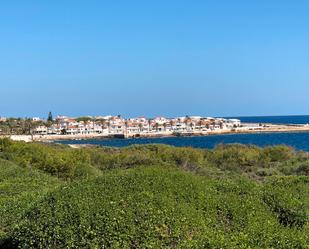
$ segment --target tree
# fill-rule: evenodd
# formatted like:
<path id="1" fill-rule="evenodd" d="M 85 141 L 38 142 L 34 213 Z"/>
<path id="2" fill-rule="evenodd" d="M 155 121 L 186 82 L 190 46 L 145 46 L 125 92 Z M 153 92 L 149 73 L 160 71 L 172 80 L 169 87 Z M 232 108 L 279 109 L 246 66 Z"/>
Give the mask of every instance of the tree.
<path id="1" fill-rule="evenodd" d="M 53 122 L 53 117 L 51 112 L 49 112 L 48 115 L 47 121 L 49 122 Z"/>
<path id="2" fill-rule="evenodd" d="M 151 129 L 151 123 L 152 123 L 150 118 L 149 120 L 148 118 L 148 130 L 150 133 Z"/>
<path id="3" fill-rule="evenodd" d="M 163 122 L 164 131 L 166 131 L 167 125 L 166 121 L 164 124 Z"/>
<path id="4" fill-rule="evenodd" d="M 186 130 L 188 131 L 189 129 L 189 125 L 191 121 L 191 118 L 187 115 L 184 121 L 184 122 L 186 126 Z"/>
<path id="5" fill-rule="evenodd" d="M 93 118 L 89 116 L 84 116 L 76 118 L 76 121 L 79 122 L 84 122 L 85 123 L 89 121 L 93 120 Z"/>
<path id="6" fill-rule="evenodd" d="M 139 128 L 139 129 L 140 134 L 143 130 L 143 124 L 141 123 L 138 124 Z"/>
<path id="7" fill-rule="evenodd" d="M 9 118 L 7 121 L 7 126 L 9 127 L 8 131 L 9 129 L 8 135 L 12 135 L 14 131 L 14 127 L 15 129 L 17 125 L 17 121 L 13 118 Z"/>
<path id="8" fill-rule="evenodd" d="M 155 128 L 157 133 L 159 129 L 159 123 L 155 123 Z"/>
<path id="9" fill-rule="evenodd" d="M 200 120 L 199 118 L 198 124 L 200 132 L 202 129 L 203 121 L 202 117 Z"/>
<path id="10" fill-rule="evenodd" d="M 99 119 L 99 122 L 103 130 L 104 129 L 105 129 L 107 125 L 107 120 L 105 119 Z"/>
<path id="11" fill-rule="evenodd" d="M 175 124 L 174 120 L 170 120 L 169 123 L 171 131 L 175 130 L 174 129 Z"/>
<path id="12" fill-rule="evenodd" d="M 128 120 L 125 120 L 124 125 L 125 123 L 125 133 L 127 136 L 128 132 Z"/>
<path id="13" fill-rule="evenodd" d="M 109 135 L 111 132 L 111 122 L 109 119 L 107 122 L 108 132 Z"/>

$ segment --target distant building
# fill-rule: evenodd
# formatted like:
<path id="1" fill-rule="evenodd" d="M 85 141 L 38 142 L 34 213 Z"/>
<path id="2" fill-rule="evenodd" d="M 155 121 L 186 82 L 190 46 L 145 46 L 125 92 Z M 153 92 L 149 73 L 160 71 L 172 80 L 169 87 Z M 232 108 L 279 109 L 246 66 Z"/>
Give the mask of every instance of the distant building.
<path id="1" fill-rule="evenodd" d="M 33 122 L 37 122 L 42 121 L 42 119 L 38 117 L 33 117 L 32 120 Z"/>
<path id="2" fill-rule="evenodd" d="M 36 135 L 46 135 L 48 134 L 48 130 L 46 126 L 40 126 L 38 127 L 33 130 L 33 134 Z"/>
<path id="3" fill-rule="evenodd" d="M 228 123 L 226 124 L 231 124 L 234 128 L 242 126 L 241 125 L 241 121 L 238 119 L 229 119 L 225 121 Z"/>
<path id="4" fill-rule="evenodd" d="M 85 119 L 72 118 L 67 116 L 58 116 L 53 124 L 49 127 L 43 126 L 39 126 L 34 130 L 34 134 L 41 135 L 88 135 L 95 134 L 114 135 L 137 136 L 148 134 L 161 134 L 184 133 L 206 133 L 213 131 L 226 131 L 236 129 L 242 129 L 241 121 L 237 119 L 230 119 L 194 116 L 189 116 L 173 118 L 157 117 L 152 119 L 148 119 L 144 117 L 141 117 L 125 119 L 118 115 L 116 116 L 97 116 L 89 120 Z M 41 119 L 37 118 L 33 118 L 33 121 L 40 121 Z"/>

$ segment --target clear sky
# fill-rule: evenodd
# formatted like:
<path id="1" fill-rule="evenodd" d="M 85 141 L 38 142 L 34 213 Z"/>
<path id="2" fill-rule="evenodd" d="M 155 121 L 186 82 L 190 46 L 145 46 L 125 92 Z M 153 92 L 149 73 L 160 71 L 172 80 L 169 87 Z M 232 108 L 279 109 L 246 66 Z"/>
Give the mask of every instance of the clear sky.
<path id="1" fill-rule="evenodd" d="M 21 1 L 7 0 L 0 3 L 0 116 L 35 116 L 46 117 L 48 112 L 74 116 L 90 114 L 94 115 L 122 114 L 126 116 L 164 116 L 193 115 L 219 116 L 309 114 L 309 1 L 305 0 L 176 0 L 145 0 L 101 1 L 83 0 Z"/>

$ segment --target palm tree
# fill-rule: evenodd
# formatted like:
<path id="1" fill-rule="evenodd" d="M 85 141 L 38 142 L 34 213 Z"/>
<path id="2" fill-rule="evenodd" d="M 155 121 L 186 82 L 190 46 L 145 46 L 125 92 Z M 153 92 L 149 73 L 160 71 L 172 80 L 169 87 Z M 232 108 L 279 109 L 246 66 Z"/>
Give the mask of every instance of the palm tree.
<path id="1" fill-rule="evenodd" d="M 194 123 L 192 122 L 190 122 L 190 127 L 191 131 L 193 131 Z"/>
<path id="2" fill-rule="evenodd" d="M 138 124 L 139 128 L 139 129 L 140 134 L 143 130 L 143 124 L 141 123 Z"/>
<path id="3" fill-rule="evenodd" d="M 107 122 L 108 132 L 109 135 L 111 132 L 111 123 L 109 119 Z"/>
<path id="4" fill-rule="evenodd" d="M 127 136 L 128 132 L 128 120 L 125 120 L 124 125 L 125 123 L 125 133 Z"/>
<path id="5" fill-rule="evenodd" d="M 151 119 L 148 119 L 148 130 L 150 133 L 151 129 Z"/>
<path id="6" fill-rule="evenodd" d="M 171 130 L 173 130 L 173 125 L 174 127 L 175 123 L 173 120 L 170 120 L 169 123 L 171 127 Z"/>
<path id="7" fill-rule="evenodd" d="M 109 122 L 105 119 L 102 119 L 101 121 L 102 131 L 103 133 L 103 129 L 104 130 L 108 127 L 107 123 Z"/>
<path id="8" fill-rule="evenodd" d="M 16 125 L 16 123 L 14 119 L 9 118 L 7 121 L 8 131 L 8 135 L 12 135 L 14 128 Z"/>
<path id="9" fill-rule="evenodd" d="M 157 124 L 156 122 L 155 125 L 156 132 L 158 132 L 159 126 L 158 122 Z"/>
<path id="10" fill-rule="evenodd" d="M 95 123 L 96 125 L 97 119 L 96 118 L 93 118 L 91 119 L 92 123 L 92 127 L 94 133 L 95 127 Z"/>
<path id="11" fill-rule="evenodd" d="M 184 121 L 186 126 L 186 130 L 188 131 L 188 126 L 191 121 L 190 117 L 187 115 Z"/>
<path id="12" fill-rule="evenodd" d="M 216 124 L 216 120 L 214 118 L 212 121 L 211 119 L 211 124 L 214 130 Z"/>
<path id="13" fill-rule="evenodd" d="M 164 131 L 166 132 L 167 123 L 165 123 L 167 122 L 163 123 Z"/>
<path id="14" fill-rule="evenodd" d="M 220 128 L 221 129 L 223 129 L 223 122 L 221 121 L 219 122 Z"/>
<path id="15" fill-rule="evenodd" d="M 201 119 L 203 118 L 199 119 L 198 123 L 199 127 L 200 132 L 202 129 L 202 125 L 203 121 L 202 123 L 203 119 Z"/>
<path id="16" fill-rule="evenodd" d="M 58 133 L 58 131 L 60 128 L 60 119 L 57 118 L 56 121 L 56 131 L 54 132 Z"/>

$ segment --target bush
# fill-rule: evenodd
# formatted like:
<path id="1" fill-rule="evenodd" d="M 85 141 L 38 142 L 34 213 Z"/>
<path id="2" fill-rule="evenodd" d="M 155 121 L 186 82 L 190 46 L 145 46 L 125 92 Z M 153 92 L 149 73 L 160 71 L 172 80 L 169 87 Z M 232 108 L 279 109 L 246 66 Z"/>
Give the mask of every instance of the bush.
<path id="1" fill-rule="evenodd" d="M 285 226 L 296 227 L 303 227 L 306 225 L 308 226 L 309 218 L 309 177 L 294 177 L 277 177 L 269 178 L 264 187 L 264 201 L 276 215 L 280 224 Z"/>
<path id="2" fill-rule="evenodd" d="M 213 150 L 208 150 L 189 148 L 179 148 L 163 145 L 142 145 L 123 148 L 94 148 L 72 149 L 67 146 L 48 144 L 14 142 L 6 139 L 0 141 L 0 157 L 10 161 L 0 161 L 0 244 L 0 248 L 16 246 L 27 248 L 101 248 L 104 244 L 106 248 L 304 248 L 308 243 L 308 176 L 308 153 L 297 152 L 285 146 L 261 148 L 255 146 L 233 145 L 221 145 Z M 61 189 L 54 190 L 61 184 Z M 283 175 L 294 176 L 278 177 Z"/>
<path id="3" fill-rule="evenodd" d="M 267 147 L 262 150 L 262 158 L 267 158 L 271 161 L 269 162 L 283 162 L 288 160 L 292 158 L 295 154 L 295 152 L 293 148 L 287 146 L 281 145 L 283 146 L 273 146 Z"/>
<path id="4" fill-rule="evenodd" d="M 85 167 L 91 163 L 89 154 L 81 149 L 71 149 L 67 146 L 49 145 L 36 143 L 13 142 L 5 140 L 5 144 L 1 147 L 2 153 L 2 158 L 9 160 L 24 168 L 37 169 L 63 179 L 74 179 L 78 177 L 83 177 L 83 172 L 86 173 L 85 177 L 89 177 L 89 174 L 95 175 L 99 172 L 91 169 L 85 170 Z"/>
<path id="5" fill-rule="evenodd" d="M 33 205 L 36 201 L 44 196 L 47 192 L 56 188 L 60 183 L 60 181 L 54 178 L 38 172 L 35 170 L 23 169 L 9 162 L 0 159 L 0 248 L 4 248 L 4 244 L 10 242 L 11 238 L 11 231 L 13 226 L 18 222 L 25 211 Z"/>
<path id="6" fill-rule="evenodd" d="M 294 172 L 298 175 L 302 175 L 309 176 L 309 162 L 305 162 L 307 163 L 302 163 L 299 165 L 298 166 L 295 170 Z"/>
<path id="7" fill-rule="evenodd" d="M 245 179 L 218 181 L 182 172 L 174 168 L 164 167 L 151 167 L 147 166 L 128 170 L 116 171 L 90 181 L 77 182 L 52 193 L 25 214 L 23 219 L 14 231 L 14 237 L 20 247 L 51 248 L 273 248 L 304 248 L 306 244 L 305 235 L 302 230 L 298 230 L 281 226 L 275 217 L 263 204 L 259 191 L 259 186 Z"/>
<path id="8" fill-rule="evenodd" d="M 220 145 L 215 148 L 211 157 L 212 162 L 217 166 L 225 170 L 234 170 L 239 171 L 243 168 L 248 167 L 255 166 L 258 164 L 260 156 L 260 149 L 255 146 L 248 146 L 237 144 L 235 145 Z"/>

